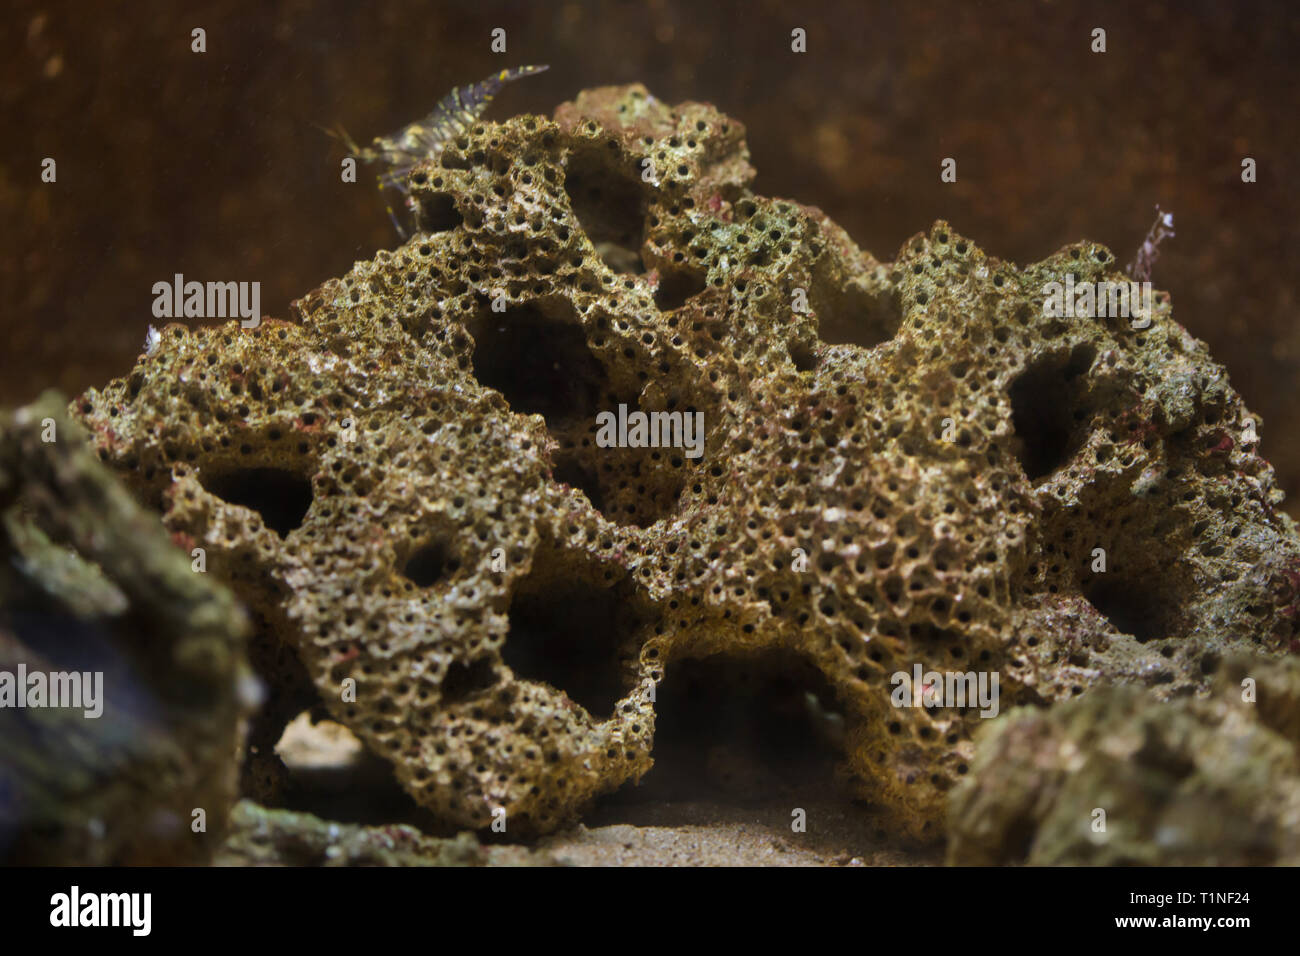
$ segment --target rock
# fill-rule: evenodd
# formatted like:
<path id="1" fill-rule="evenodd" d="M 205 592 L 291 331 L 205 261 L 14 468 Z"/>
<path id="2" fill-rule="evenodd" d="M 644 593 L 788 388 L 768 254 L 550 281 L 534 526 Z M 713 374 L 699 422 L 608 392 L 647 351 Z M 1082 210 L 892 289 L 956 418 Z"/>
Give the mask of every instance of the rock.
<path id="1" fill-rule="evenodd" d="M 1194 865 L 1239 866 L 1300 863 L 1300 755 L 1292 717 L 1300 710 L 1300 661 L 1279 662 L 1240 656 L 1233 658 L 1209 698 L 1160 702 L 1136 686 L 1103 687 L 1047 710 L 1019 708 L 993 723 L 981 738 L 971 774 L 953 791 L 948 862 L 959 865 L 991 865 L 1026 862 L 1032 865 Z M 1259 696 L 1244 702 L 1242 680 L 1251 676 Z"/>
<path id="2" fill-rule="evenodd" d="M 51 391 L 30 407 L 0 414 L 0 701 L 0 861 L 26 865 L 169 865 L 206 862 L 224 835 L 226 817 L 236 797 L 236 755 L 258 690 L 243 649 L 249 622 L 234 599 L 213 577 L 193 572 L 190 555 L 178 549 L 161 525 L 96 458 L 81 428 L 66 418 L 66 400 Z M 22 708 L 9 692 L 17 684 L 18 694 L 44 684 L 49 694 Z M 55 678 L 68 695 L 54 699 Z"/>
<path id="3" fill-rule="evenodd" d="M 484 866 L 559 865 L 550 853 L 508 846 L 482 846 L 472 833 L 464 832 L 453 838 L 433 838 L 408 825 L 367 826 L 330 822 L 309 814 L 264 808 L 248 800 L 240 801 L 232 811 L 230 833 L 214 862 L 222 866 Z"/>
<path id="4" fill-rule="evenodd" d="M 190 330 L 171 324 L 131 374 L 72 403 L 106 461 L 163 511 L 170 531 L 207 549 L 209 568 L 250 604 L 258 623 L 252 658 L 274 693 L 252 732 L 269 741 L 318 693 L 330 714 L 391 763 L 412 798 L 455 825 L 484 828 L 504 809 L 512 832 L 553 830 L 652 765 L 656 686 L 682 658 L 796 653 L 824 678 L 843 723 L 845 767 L 860 795 L 890 809 L 902 830 L 938 837 L 950 789 L 970 765 L 980 706 L 894 707 L 895 675 L 926 671 L 996 675 L 1001 706 L 1063 702 L 1097 685 L 1132 684 L 1163 700 L 1204 692 L 1217 662 L 1236 647 L 1276 656 L 1296 647 L 1300 547 L 1269 466 L 1254 453 L 1250 415 L 1204 347 L 1175 322 L 1168 293 L 1155 294 L 1145 329 L 1124 315 L 1059 318 L 1044 307 L 1048 283 L 1127 282 L 1108 249 L 1083 241 L 1025 268 L 993 258 L 942 221 L 907 241 L 892 263 L 875 260 L 817 209 L 754 194 L 743 125 L 700 103 L 670 107 L 636 86 L 589 90 L 554 114 L 480 123 L 411 175 L 419 233 L 293 303 L 293 320 Z M 648 413 L 684 446 L 686 414 L 703 413 L 702 456 L 685 447 L 599 446 L 596 417 L 620 408 Z"/>

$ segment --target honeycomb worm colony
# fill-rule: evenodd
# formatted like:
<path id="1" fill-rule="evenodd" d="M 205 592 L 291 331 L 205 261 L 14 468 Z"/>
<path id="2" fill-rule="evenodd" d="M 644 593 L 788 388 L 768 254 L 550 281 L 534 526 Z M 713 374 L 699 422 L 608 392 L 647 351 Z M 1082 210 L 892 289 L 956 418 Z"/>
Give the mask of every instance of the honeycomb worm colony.
<path id="1" fill-rule="evenodd" d="M 205 549 L 209 569 L 244 599 L 256 621 L 251 660 L 273 689 L 252 730 L 245 789 L 273 793 L 277 770 L 268 754 L 287 718 L 318 701 L 390 763 L 410 796 L 451 823 L 484 828 L 504 808 L 514 830 L 550 831 L 651 766 L 658 686 L 682 659 L 796 656 L 819 674 L 844 719 L 844 777 L 912 834 L 940 834 L 950 791 L 971 768 L 980 707 L 892 707 L 891 675 L 914 668 L 997 673 L 1004 707 L 1062 703 L 1102 683 L 1135 685 L 1157 700 L 1204 695 L 1231 650 L 1276 656 L 1297 650 L 1300 550 L 1269 467 L 1250 443 L 1255 423 L 1205 348 L 1174 321 L 1169 295 L 1157 292 L 1147 329 L 1122 318 L 1051 317 L 1042 306 L 1046 283 L 1128 282 L 1111 251 L 1084 241 L 1025 268 L 995 259 L 941 221 L 906 242 L 893 262 L 877 261 L 816 208 L 754 194 L 744 127 L 706 104 L 665 105 L 636 85 L 585 91 L 554 114 L 478 123 L 411 174 L 418 232 L 293 303 L 292 320 L 192 330 L 172 324 L 130 375 L 71 403 L 103 460 L 162 512 L 176 542 Z M 597 441 L 597 417 L 621 409 L 703 421 L 702 450 Z"/>

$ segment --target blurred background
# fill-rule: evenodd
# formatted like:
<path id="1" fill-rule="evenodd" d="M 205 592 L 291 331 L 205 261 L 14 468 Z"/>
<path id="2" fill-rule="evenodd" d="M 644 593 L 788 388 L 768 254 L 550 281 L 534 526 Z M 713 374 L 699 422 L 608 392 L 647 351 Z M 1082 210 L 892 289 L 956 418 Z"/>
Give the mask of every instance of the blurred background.
<path id="1" fill-rule="evenodd" d="M 585 87 L 640 81 L 663 101 L 710 101 L 746 125 L 758 192 L 820 206 L 876 257 L 890 261 L 907 238 L 942 217 L 993 255 L 1026 264 L 1084 237 L 1102 242 L 1128 263 L 1160 206 L 1175 213 L 1178 235 L 1163 246 L 1152 280 L 1172 293 L 1176 318 L 1206 342 L 1263 423 L 1261 452 L 1276 466 L 1292 513 L 1300 516 L 1300 450 L 1292 438 L 1300 418 L 1300 327 L 1297 304 L 1300 3 L 1190 0 L 790 3 L 786 0 L 602 2 L 312 2 L 9 2 L 0 44 L 0 95 L 10 138 L 0 146 L 0 330 L 0 404 L 25 402 L 50 385 L 73 394 L 131 369 L 152 319 L 152 284 L 182 272 L 189 280 L 261 281 L 263 312 L 286 318 L 290 301 L 398 241 L 367 168 L 352 186 L 339 181 L 340 147 L 314 126 L 341 123 L 362 143 L 425 115 L 445 92 L 508 66 L 549 63 L 550 71 L 507 87 L 487 116 L 550 111 Z M 950 155 L 958 162 L 958 183 L 940 183 L 939 162 Z M 39 181 L 44 157 L 57 161 L 57 184 Z M 790 52 L 794 27 L 807 30 L 807 53 Z M 1241 182 L 1241 160 L 1256 159 L 1258 182 Z M 507 31 L 507 53 L 491 53 L 491 30 Z M 1106 29 L 1107 53 L 1091 53 L 1092 30 Z M 206 30 L 206 53 L 190 52 L 193 28 Z"/>

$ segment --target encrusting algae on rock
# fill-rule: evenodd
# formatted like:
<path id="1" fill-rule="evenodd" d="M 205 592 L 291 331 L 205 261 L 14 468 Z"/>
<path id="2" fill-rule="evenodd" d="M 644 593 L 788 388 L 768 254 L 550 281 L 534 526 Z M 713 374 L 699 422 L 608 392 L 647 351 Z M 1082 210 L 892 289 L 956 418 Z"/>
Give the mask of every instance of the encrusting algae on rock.
<path id="1" fill-rule="evenodd" d="M 233 595 L 214 578 L 193 573 L 190 556 L 177 550 L 155 514 L 139 506 L 115 475 L 98 461 L 80 428 L 67 419 L 65 398 L 49 391 L 30 406 L 0 414 L 0 645 L 0 858 L 12 865 L 172 865 L 208 862 L 222 841 L 237 793 L 236 753 L 243 744 L 246 720 L 260 693 L 245 656 L 248 620 Z M 21 696 L 42 687 L 41 699 L 13 700 L 14 676 Z"/>
<path id="2" fill-rule="evenodd" d="M 957 866 L 1026 863 L 1033 865 L 1300 865 L 1300 661 L 1266 661 L 1240 654 L 1224 662 L 1210 696 L 1159 703 L 1134 686 L 1104 687 L 1050 709 L 1020 708 L 987 726 L 970 773 L 954 790 L 950 808 L 948 859 Z"/>
<path id="3" fill-rule="evenodd" d="M 231 833 L 213 863 L 220 866 L 502 866 L 547 866 L 563 864 L 550 853 L 515 847 L 489 847 L 481 845 L 469 832 L 453 838 L 433 838 L 408 825 L 370 826 L 331 823 L 305 813 L 266 809 L 246 800 L 236 804 L 231 814 Z"/>
<path id="4" fill-rule="evenodd" d="M 192 330 L 172 324 L 130 375 L 71 403 L 106 461 L 158 508 L 175 539 L 207 551 L 208 570 L 239 593 L 257 619 L 252 659 L 274 692 L 252 735 L 272 743 L 290 716 L 318 701 L 388 762 L 411 797 L 453 824 L 483 828 L 505 815 L 512 833 L 553 830 L 652 765 L 657 686 L 682 659 L 796 654 L 823 678 L 843 719 L 844 773 L 860 795 L 889 809 L 902 830 L 939 837 L 950 790 L 970 769 L 981 705 L 893 707 L 896 673 L 996 673 L 1002 708 L 1063 703 L 1099 685 L 1133 684 L 1158 701 L 1204 693 L 1228 652 L 1294 653 L 1300 624 L 1300 545 L 1269 468 L 1250 444 L 1255 424 L 1204 347 L 1175 322 L 1168 294 L 1155 294 L 1150 321 L 1045 315 L 1042 290 L 1049 282 L 1127 281 L 1109 250 L 1085 241 L 1023 268 L 990 257 L 942 221 L 907 242 L 892 263 L 875 260 L 817 209 L 754 194 L 744 127 L 706 104 L 665 105 L 637 85 L 585 91 L 554 114 L 477 123 L 410 175 L 418 233 L 293 303 L 293 320 Z M 666 443 L 597 443 L 597 417 L 620 409 L 703 418 L 701 456 Z M 272 768 L 249 766 L 247 784 L 271 783 Z"/>

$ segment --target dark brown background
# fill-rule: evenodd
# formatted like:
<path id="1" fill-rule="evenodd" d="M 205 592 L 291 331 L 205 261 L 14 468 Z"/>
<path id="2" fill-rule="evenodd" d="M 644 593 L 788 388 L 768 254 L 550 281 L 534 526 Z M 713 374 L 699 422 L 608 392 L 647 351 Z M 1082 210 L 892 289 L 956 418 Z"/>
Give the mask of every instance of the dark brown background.
<path id="1" fill-rule="evenodd" d="M 195 280 L 261 280 L 263 312 L 285 317 L 289 301 L 397 240 L 367 174 L 354 186 L 338 181 L 340 151 L 312 124 L 341 122 L 362 141 L 421 116 L 449 89 L 518 63 L 549 63 L 551 71 L 509 87 L 488 116 L 550 110 L 586 86 L 642 81 L 662 100 L 709 100 L 747 125 L 760 192 L 820 205 L 876 256 L 890 260 L 906 238 L 941 216 L 996 256 L 1032 262 L 1079 238 L 1100 240 L 1128 262 L 1160 203 L 1176 213 L 1178 236 L 1165 247 L 1153 279 L 1173 294 L 1176 317 L 1209 344 L 1253 409 L 1263 414 L 1262 447 L 1300 510 L 1300 451 L 1291 439 L 1299 418 L 1300 327 L 1296 325 L 1297 93 L 1300 5 L 1288 2 L 892 3 L 840 2 L 453 3 L 344 2 L 37 3 L 9 2 L 0 47 L 6 141 L 0 151 L 1 281 L 5 349 L 0 364 L 0 403 L 25 401 L 50 384 L 73 393 L 129 370 L 151 322 L 152 284 L 180 272 Z M 958 159 L 958 184 L 940 184 L 938 163 L 946 155 Z M 497 25 L 509 32 L 506 55 L 489 52 L 489 33 Z M 1258 161 L 1258 183 L 1242 184 L 1239 163 L 1247 154 Z M 58 160 L 58 184 L 39 183 L 40 161 Z M 808 29 L 808 53 L 790 53 L 790 30 Z M 190 53 L 190 29 L 206 28 L 208 53 Z M 1108 53 L 1090 53 L 1090 31 L 1107 29 Z"/>

